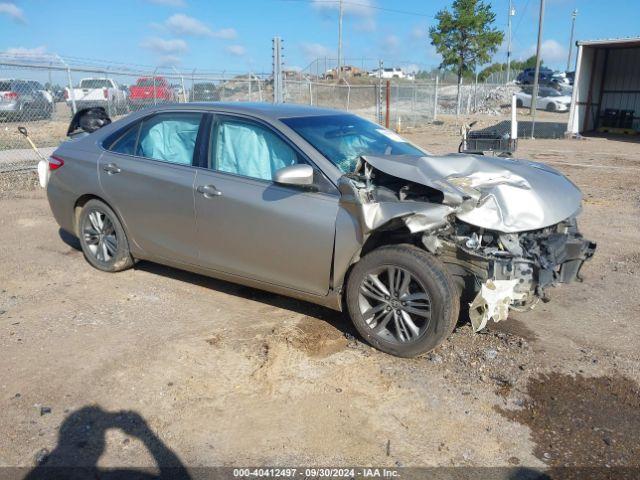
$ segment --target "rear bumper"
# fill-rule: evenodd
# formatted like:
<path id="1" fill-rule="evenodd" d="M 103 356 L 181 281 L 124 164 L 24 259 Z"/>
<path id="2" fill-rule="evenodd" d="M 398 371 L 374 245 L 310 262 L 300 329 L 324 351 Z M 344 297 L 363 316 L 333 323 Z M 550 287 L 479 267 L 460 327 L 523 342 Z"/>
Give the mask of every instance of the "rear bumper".
<path id="1" fill-rule="evenodd" d="M 49 177 L 46 190 L 49 204 L 53 215 L 57 223 L 62 229 L 75 235 L 75 228 L 74 209 L 76 197 L 74 194 L 65 188 L 63 183 L 59 181 L 55 173 Z"/>

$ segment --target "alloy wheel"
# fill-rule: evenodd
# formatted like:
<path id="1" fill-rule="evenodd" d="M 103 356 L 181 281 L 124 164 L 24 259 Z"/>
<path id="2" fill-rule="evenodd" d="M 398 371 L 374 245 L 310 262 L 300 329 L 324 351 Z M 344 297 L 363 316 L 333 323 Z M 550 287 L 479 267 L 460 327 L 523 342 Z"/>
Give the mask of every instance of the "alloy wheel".
<path id="1" fill-rule="evenodd" d="M 427 328 L 431 319 L 431 300 L 427 291 L 421 282 L 407 270 L 398 266 L 384 265 L 368 272 L 360 285 L 358 302 L 361 314 L 365 322 L 374 332 L 378 336 L 388 341 L 399 343 L 411 342 L 419 338 Z"/>
<path id="2" fill-rule="evenodd" d="M 101 262 L 106 263 L 110 262 L 116 254 L 118 247 L 118 240 L 113 222 L 107 213 L 97 209 L 92 209 L 85 218 L 83 229 L 83 238 L 89 252 L 95 259 Z"/>

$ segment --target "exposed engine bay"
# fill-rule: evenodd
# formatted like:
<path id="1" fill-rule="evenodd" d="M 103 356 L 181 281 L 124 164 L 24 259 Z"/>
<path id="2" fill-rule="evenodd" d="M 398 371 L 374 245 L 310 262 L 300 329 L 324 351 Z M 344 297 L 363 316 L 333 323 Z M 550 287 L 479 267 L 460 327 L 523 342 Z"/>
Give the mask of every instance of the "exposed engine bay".
<path id="1" fill-rule="evenodd" d="M 580 212 L 582 195 L 577 187 L 555 169 L 534 162 L 469 155 L 452 154 L 440 157 L 361 157 L 353 173 L 343 176 L 339 185 L 342 195 L 342 204 L 360 223 L 363 244 L 372 233 L 404 231 L 415 243 L 438 257 L 457 281 L 465 297 L 474 298 L 469 304 L 469 316 L 475 331 L 481 330 L 489 320 L 499 321 L 507 319 L 509 309 L 528 310 L 541 300 L 547 300 L 546 288 L 557 284 L 580 280 L 580 270 L 584 262 L 594 254 L 596 244 L 583 238 L 577 228 L 576 217 Z"/>

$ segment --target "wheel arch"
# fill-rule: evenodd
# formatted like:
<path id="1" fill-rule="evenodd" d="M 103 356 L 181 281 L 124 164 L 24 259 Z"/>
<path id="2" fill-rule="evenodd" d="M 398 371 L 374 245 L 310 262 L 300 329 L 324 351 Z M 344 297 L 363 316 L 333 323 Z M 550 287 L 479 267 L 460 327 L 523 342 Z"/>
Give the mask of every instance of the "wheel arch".
<path id="1" fill-rule="evenodd" d="M 405 244 L 409 244 L 421 248 L 420 238 L 423 233 L 411 233 L 406 226 L 401 226 L 391 230 L 377 230 L 371 233 L 359 249 L 355 252 L 343 277 L 340 287 L 340 303 L 343 311 L 346 311 L 346 297 L 345 293 L 351 272 L 357 263 L 366 255 L 376 249 L 384 246 Z"/>
<path id="2" fill-rule="evenodd" d="M 75 201 L 73 211 L 73 224 L 74 232 L 78 237 L 80 232 L 78 231 L 79 227 L 80 212 L 81 212 L 83 207 L 91 200 L 96 200 L 100 201 L 106 205 L 114 212 L 122 226 L 125 231 L 125 233 L 129 238 L 128 232 L 126 232 L 125 225 L 122 219 L 117 210 L 113 208 L 111 204 L 103 198 L 95 194 L 83 194 Z"/>

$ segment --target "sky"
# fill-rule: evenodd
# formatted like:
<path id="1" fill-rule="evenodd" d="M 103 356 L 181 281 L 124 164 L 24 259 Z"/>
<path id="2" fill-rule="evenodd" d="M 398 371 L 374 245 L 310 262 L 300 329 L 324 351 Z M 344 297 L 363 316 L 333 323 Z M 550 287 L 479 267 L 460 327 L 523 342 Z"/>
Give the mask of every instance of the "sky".
<path id="1" fill-rule="evenodd" d="M 107 2 L 86 0 L 15 0 L 11 2 L 0 1 L 0 51 L 21 55 L 44 55 L 53 54 L 96 62 L 115 62 L 133 65 L 174 67 L 182 71 L 190 71 L 195 68 L 212 72 L 271 72 L 271 38 L 278 34 L 283 40 L 286 68 L 315 70 L 314 58 L 337 57 L 338 29 L 338 1 L 333 0 L 111 0 Z M 371 68 L 382 58 L 387 66 L 402 66 L 411 69 L 428 69 L 439 64 L 440 58 L 429 43 L 428 32 L 438 11 L 451 5 L 451 0 L 344 0 L 343 55 L 346 63 Z M 543 58 L 546 65 L 562 69 L 566 67 L 572 11 L 578 8 L 575 39 L 615 38 L 640 35 L 638 0 L 547 0 L 543 36 Z M 512 0 L 516 11 L 513 21 L 513 59 L 524 59 L 535 52 L 539 0 Z M 489 1 L 496 15 L 496 26 L 506 32 L 509 0 Z M 506 61 L 506 43 L 495 56 L 496 61 Z M 325 65 L 322 60 L 317 67 L 322 71 Z"/>

